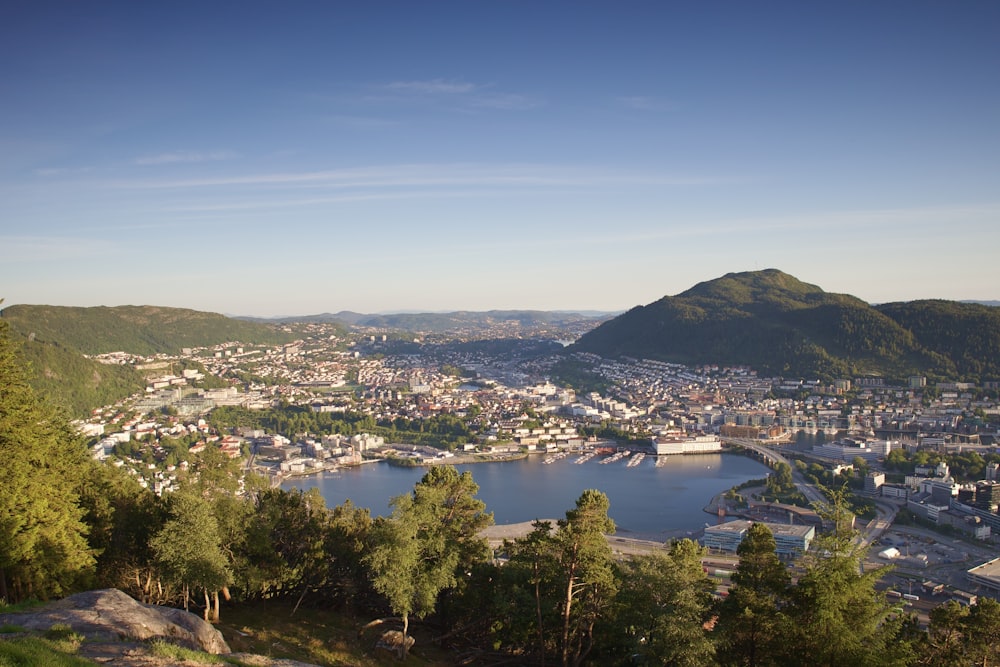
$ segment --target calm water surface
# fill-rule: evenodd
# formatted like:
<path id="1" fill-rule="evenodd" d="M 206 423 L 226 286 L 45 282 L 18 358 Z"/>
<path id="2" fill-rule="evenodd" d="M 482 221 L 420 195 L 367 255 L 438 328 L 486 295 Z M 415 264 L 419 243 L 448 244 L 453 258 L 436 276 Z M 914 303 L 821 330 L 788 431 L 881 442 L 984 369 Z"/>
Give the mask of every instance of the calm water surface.
<path id="1" fill-rule="evenodd" d="M 610 499 L 610 515 L 616 522 L 619 534 L 658 539 L 700 529 L 716 520 L 702 510 L 713 496 L 748 479 L 764 477 L 769 470 L 764 464 L 745 456 L 727 453 L 669 457 L 665 466 L 655 467 L 655 457 L 649 456 L 638 466 L 627 468 L 624 461 L 602 465 L 597 458 L 583 464 L 575 464 L 576 454 L 546 466 L 539 455 L 518 461 L 455 466 L 461 471 L 470 470 L 479 487 L 478 497 L 484 501 L 498 524 L 562 518 L 585 489 L 594 488 L 604 492 Z M 329 508 L 350 500 L 357 506 L 369 508 L 374 516 L 389 514 L 388 502 L 394 496 L 410 492 L 427 470 L 423 468 L 401 468 L 379 463 L 337 472 L 298 478 L 282 485 L 287 489 L 319 488 Z"/>

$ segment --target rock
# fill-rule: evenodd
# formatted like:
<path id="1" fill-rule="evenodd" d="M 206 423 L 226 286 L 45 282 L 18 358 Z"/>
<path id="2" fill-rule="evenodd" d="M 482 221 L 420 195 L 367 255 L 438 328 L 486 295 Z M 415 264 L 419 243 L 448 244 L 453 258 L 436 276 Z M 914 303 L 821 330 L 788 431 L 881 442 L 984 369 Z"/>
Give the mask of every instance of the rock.
<path id="1" fill-rule="evenodd" d="M 65 625 L 89 640 L 102 641 L 136 640 L 145 641 L 159 638 L 181 646 L 214 654 L 229 653 L 230 649 L 219 631 L 200 617 L 178 609 L 142 604 L 116 588 L 80 593 L 24 612 L 0 614 L 0 625 L 20 626 L 27 630 L 43 632 L 57 624 Z"/>
<path id="2" fill-rule="evenodd" d="M 406 636 L 404 641 L 403 632 L 395 630 L 390 630 L 382 633 L 375 645 L 376 650 L 382 650 L 387 651 L 395 655 L 399 660 L 403 660 L 416 641 L 412 636 Z"/>

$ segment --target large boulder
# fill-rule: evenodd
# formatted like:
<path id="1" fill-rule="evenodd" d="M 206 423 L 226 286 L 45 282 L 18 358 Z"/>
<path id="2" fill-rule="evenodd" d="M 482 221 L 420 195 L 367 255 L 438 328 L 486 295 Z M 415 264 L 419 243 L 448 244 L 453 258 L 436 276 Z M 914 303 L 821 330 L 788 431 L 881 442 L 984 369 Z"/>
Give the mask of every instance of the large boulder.
<path id="1" fill-rule="evenodd" d="M 101 641 L 133 640 L 144 641 L 158 638 L 181 646 L 214 654 L 230 653 L 230 649 L 219 631 L 196 615 L 178 609 L 141 604 L 120 590 L 106 589 L 76 594 L 23 612 L 0 614 L 0 625 L 19 626 L 31 631 L 44 631 L 58 624 L 67 626 L 87 639 Z"/>

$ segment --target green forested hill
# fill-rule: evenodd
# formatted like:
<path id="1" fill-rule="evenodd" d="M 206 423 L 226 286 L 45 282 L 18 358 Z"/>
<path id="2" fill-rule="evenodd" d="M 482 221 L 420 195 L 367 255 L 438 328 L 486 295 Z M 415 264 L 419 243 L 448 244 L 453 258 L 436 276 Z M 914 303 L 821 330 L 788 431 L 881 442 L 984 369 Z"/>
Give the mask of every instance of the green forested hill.
<path id="1" fill-rule="evenodd" d="M 238 341 L 248 344 L 289 342 L 292 336 L 271 325 L 229 318 L 222 315 L 185 309 L 150 306 L 72 307 L 33 305 L 16 305 L 5 308 L 0 315 L 11 324 L 12 330 L 37 341 L 54 342 L 86 354 L 98 354 L 119 351 L 145 355 L 160 353 L 176 354 L 184 347 L 206 346 L 229 341 Z"/>
<path id="2" fill-rule="evenodd" d="M 79 417 L 98 407 L 111 404 L 144 388 L 145 380 L 142 374 L 130 366 L 102 364 L 55 343 L 24 340 L 21 349 L 21 354 L 29 364 L 31 383 L 37 392 L 48 397 L 51 402 L 61 407 L 71 416 Z"/>
<path id="3" fill-rule="evenodd" d="M 1000 378 L 1000 357 L 995 353 L 1000 341 L 999 312 L 984 306 L 946 302 L 918 302 L 875 308 L 852 296 L 828 293 L 780 271 L 771 269 L 763 271 L 734 273 L 695 286 L 681 294 L 635 308 L 582 336 L 573 348 L 609 356 L 649 357 L 689 364 L 707 363 L 750 366 L 765 374 L 827 378 L 881 375 L 898 378 L 918 373 L 937 378 Z"/>
<path id="4" fill-rule="evenodd" d="M 216 314 L 184 309 L 138 306 L 84 308 L 36 305 L 14 305 L 3 309 L 0 315 L 9 325 L 15 338 L 23 341 L 22 354 L 32 367 L 32 385 L 74 416 L 79 416 L 94 408 L 112 403 L 142 389 L 145 383 L 141 374 L 131 367 L 100 364 L 84 356 L 119 351 L 142 355 L 159 353 L 178 354 L 183 347 L 205 346 L 231 341 L 253 344 L 264 343 L 275 344 L 292 340 L 292 336 L 273 325 L 241 321 Z"/>
<path id="5" fill-rule="evenodd" d="M 947 358 L 954 367 L 956 374 L 963 377 L 983 379 L 997 379 L 1000 362 L 1000 307 L 941 300 L 918 300 L 920 301 L 892 303 L 876 306 L 877 310 L 891 318 L 912 333 L 920 345 Z"/>

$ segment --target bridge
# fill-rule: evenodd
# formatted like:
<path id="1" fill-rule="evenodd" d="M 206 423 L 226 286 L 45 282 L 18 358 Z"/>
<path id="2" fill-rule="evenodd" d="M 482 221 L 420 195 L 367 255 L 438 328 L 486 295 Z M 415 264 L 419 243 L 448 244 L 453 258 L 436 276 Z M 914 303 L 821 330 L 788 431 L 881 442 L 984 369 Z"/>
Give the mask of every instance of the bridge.
<path id="1" fill-rule="evenodd" d="M 776 463 L 783 463 L 789 466 L 792 472 L 793 481 L 798 489 L 811 504 L 826 504 L 828 501 L 821 491 L 813 484 L 807 481 L 794 465 L 786 458 L 774 450 L 767 447 L 752 439 L 732 437 L 721 437 L 722 442 L 729 445 L 739 447 L 752 452 L 759 458 L 773 467 Z"/>

